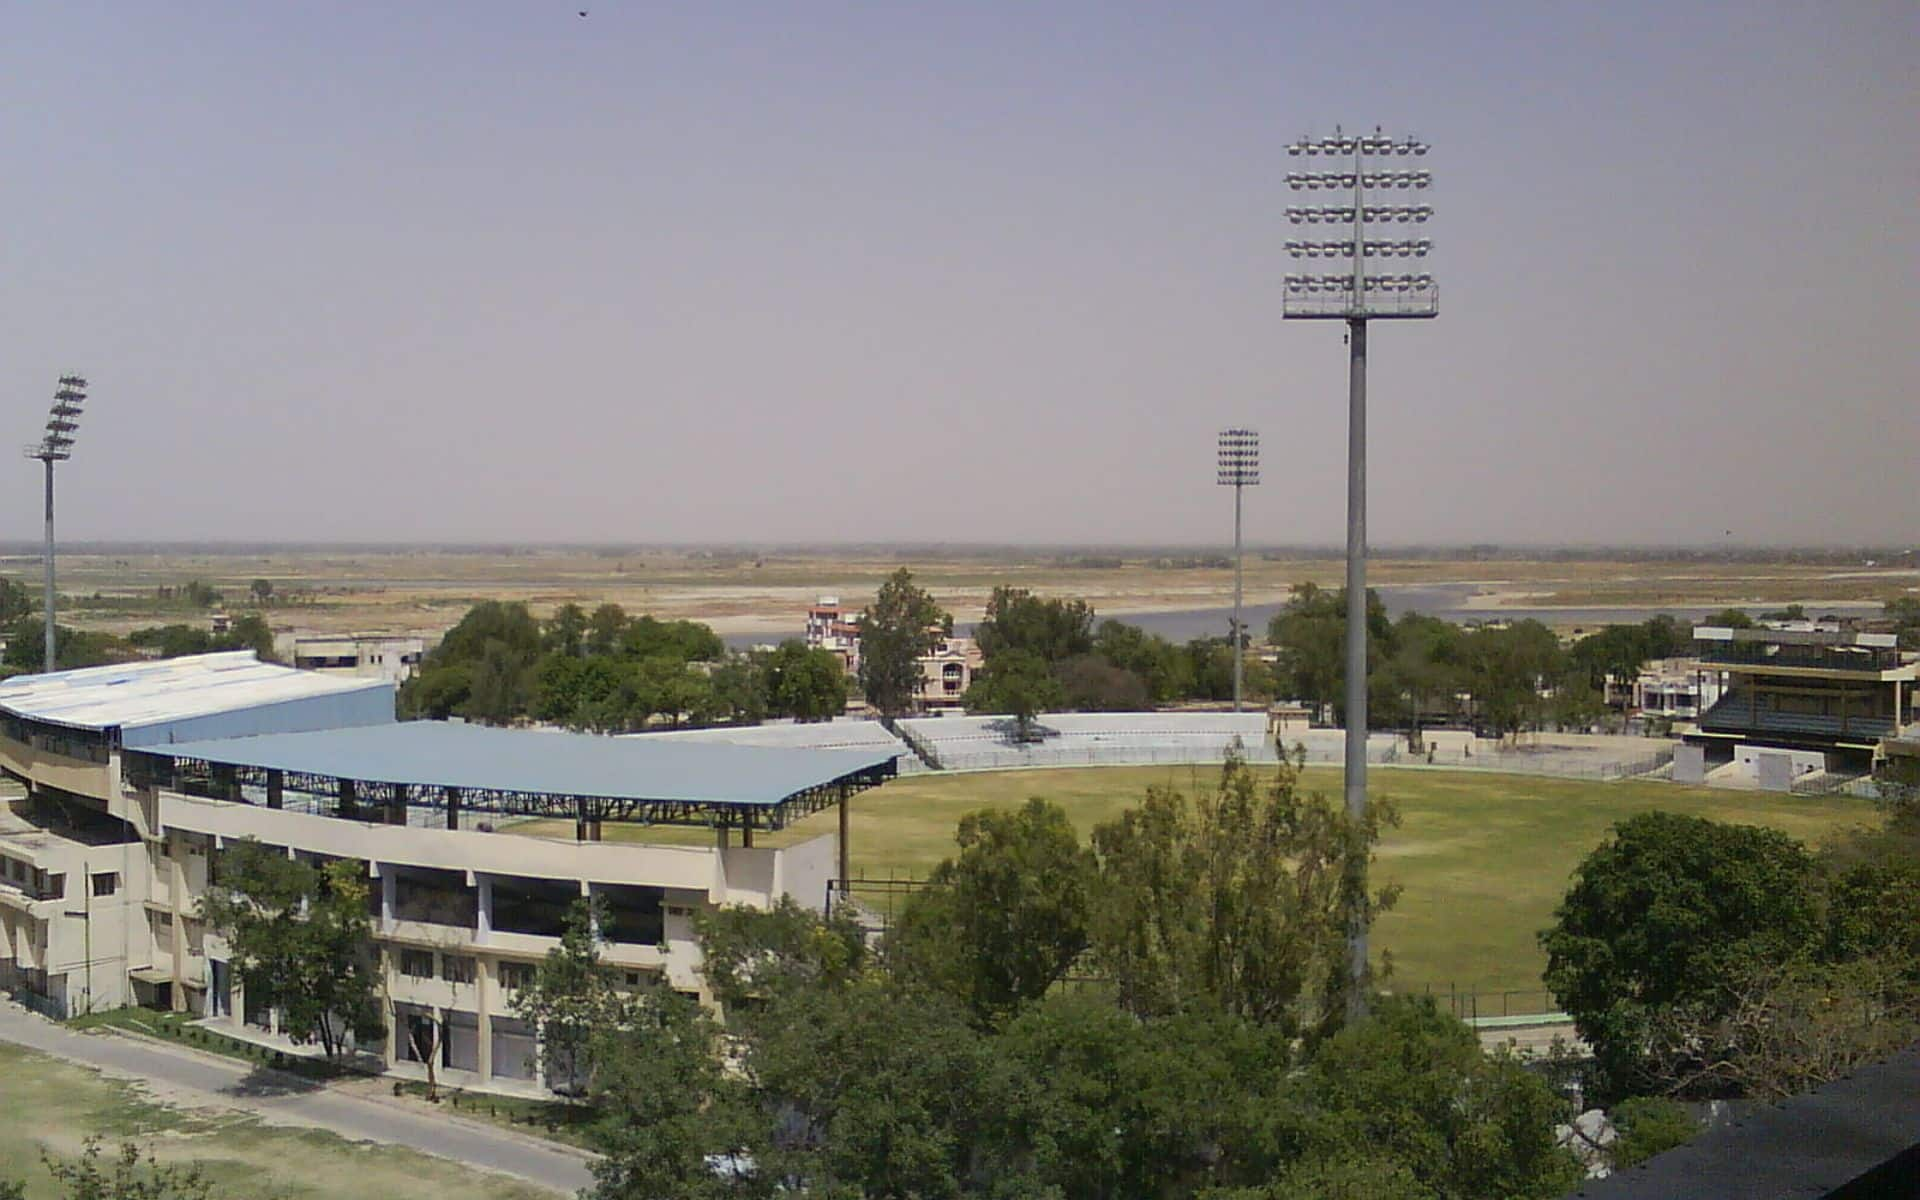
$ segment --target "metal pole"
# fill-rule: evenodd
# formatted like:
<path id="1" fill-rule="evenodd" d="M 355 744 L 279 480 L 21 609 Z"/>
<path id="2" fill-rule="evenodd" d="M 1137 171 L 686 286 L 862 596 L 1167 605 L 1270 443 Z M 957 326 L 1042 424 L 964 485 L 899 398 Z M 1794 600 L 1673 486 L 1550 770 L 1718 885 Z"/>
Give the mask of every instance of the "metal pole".
<path id="1" fill-rule="evenodd" d="M 1233 651 L 1233 712 L 1242 712 L 1242 694 L 1243 657 L 1241 608 L 1242 604 L 1242 483 L 1236 482 L 1234 486 L 1234 552 L 1235 570 L 1234 607 L 1232 631 Z"/>
<path id="2" fill-rule="evenodd" d="M 56 671 L 56 630 L 54 496 L 54 459 L 50 456 L 43 459 L 45 470 L 45 538 L 44 561 L 44 670 L 49 673 Z"/>
<path id="3" fill-rule="evenodd" d="M 1345 808 L 1349 819 L 1359 823 L 1366 817 L 1367 664 L 1365 395 L 1367 322 L 1363 316 L 1348 320 L 1350 353 L 1349 442 L 1346 596 L 1345 745 Z M 1364 852 L 1351 861 L 1347 915 L 1348 975 L 1347 1015 L 1351 1021 L 1365 1015 L 1367 1004 L 1368 931 L 1365 914 L 1366 868 Z"/>

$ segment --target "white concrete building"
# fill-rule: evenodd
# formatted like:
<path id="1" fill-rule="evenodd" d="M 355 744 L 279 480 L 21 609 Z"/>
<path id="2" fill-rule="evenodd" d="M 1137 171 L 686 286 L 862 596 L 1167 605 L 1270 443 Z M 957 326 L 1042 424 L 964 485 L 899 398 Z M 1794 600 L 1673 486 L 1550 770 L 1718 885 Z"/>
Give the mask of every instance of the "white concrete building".
<path id="1" fill-rule="evenodd" d="M 0 771 L 27 786 L 0 827 L 0 986 L 57 1016 L 134 1001 L 196 1013 L 237 1035 L 278 1042 L 278 1015 L 249 1006 L 224 942 L 199 920 L 199 902 L 223 845 L 248 837 L 310 862 L 364 862 L 377 909 L 371 954 L 378 959 L 389 1032 L 384 1046 L 364 1047 L 400 1073 L 422 1073 L 408 1025 L 436 1022 L 440 1078 L 465 1087 L 540 1087 L 532 1033 L 512 1012 L 512 996 L 558 939 L 568 906 L 583 895 L 606 901 L 605 958 L 637 984 L 646 976 L 703 995 L 693 915 L 727 903 L 769 907 L 785 894 L 819 908 L 831 878 L 844 873 L 843 838 L 829 835 L 783 849 L 755 848 L 752 836 L 838 803 L 845 832 L 845 797 L 894 773 L 891 752 L 783 750 L 392 721 L 392 684 L 267 666 L 242 651 L 0 682 Z M 716 830 L 710 846 L 614 845 L 597 838 L 604 821 L 700 824 Z M 518 835 L 501 828 L 527 817 L 562 817 L 574 822 L 576 841 Z"/>
<path id="2" fill-rule="evenodd" d="M 297 669 L 315 671 L 326 674 L 384 679 L 396 683 L 404 682 L 415 674 L 425 652 L 425 639 L 419 636 L 379 634 L 287 634 L 276 638 L 275 654 Z"/>

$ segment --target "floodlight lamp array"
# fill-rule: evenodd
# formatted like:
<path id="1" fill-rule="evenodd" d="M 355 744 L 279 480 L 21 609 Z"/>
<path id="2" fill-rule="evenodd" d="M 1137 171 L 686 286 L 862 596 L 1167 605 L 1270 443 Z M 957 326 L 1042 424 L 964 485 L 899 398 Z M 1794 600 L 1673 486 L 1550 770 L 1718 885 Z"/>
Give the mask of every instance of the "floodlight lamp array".
<path id="1" fill-rule="evenodd" d="M 1288 172 L 1285 178 L 1288 185 L 1296 190 L 1352 190 L 1358 184 L 1363 188 L 1377 190 L 1396 189 L 1423 189 L 1432 186 L 1432 172 L 1425 170 L 1408 171 L 1316 172 Z"/>
<path id="2" fill-rule="evenodd" d="M 1434 215 L 1432 205 L 1418 205 L 1367 205 L 1362 208 L 1362 219 L 1369 223 L 1424 223 Z M 1293 224 L 1310 224 L 1351 225 L 1356 212 L 1352 206 L 1290 206 L 1285 209 L 1286 218 Z"/>
<path id="3" fill-rule="evenodd" d="M 1286 289 L 1291 295 L 1325 294 L 1349 294 L 1354 288 L 1354 278 L 1348 274 L 1325 274 L 1321 275 L 1290 275 L 1285 278 Z M 1435 280 L 1431 274 L 1384 274 L 1364 277 L 1361 284 L 1366 292 L 1425 292 L 1434 288 Z"/>
<path id="4" fill-rule="evenodd" d="M 1402 240 L 1369 240 L 1360 243 L 1366 257 L 1424 257 L 1431 251 L 1433 243 L 1430 239 L 1406 239 Z M 1290 240 L 1285 243 L 1285 249 L 1294 256 L 1307 258 L 1330 257 L 1352 258 L 1356 244 L 1352 240 L 1319 242 L 1298 240 Z"/>
<path id="5" fill-rule="evenodd" d="M 86 398 L 87 379 L 71 373 L 60 378 L 42 441 L 26 447 L 25 456 L 50 461 L 70 459 L 78 423 Z"/>
<path id="6" fill-rule="evenodd" d="M 1362 136 L 1357 138 L 1337 133 L 1331 137 L 1317 139 L 1304 137 L 1288 146 L 1289 156 L 1346 155 L 1395 155 L 1424 156 L 1431 149 L 1428 144 L 1411 137 L 1396 141 L 1376 131 L 1373 135 Z"/>
<path id="7" fill-rule="evenodd" d="M 1251 486 L 1259 484 L 1259 436 L 1257 430 L 1236 428 L 1223 430 L 1219 435 L 1217 483 L 1223 486 Z"/>

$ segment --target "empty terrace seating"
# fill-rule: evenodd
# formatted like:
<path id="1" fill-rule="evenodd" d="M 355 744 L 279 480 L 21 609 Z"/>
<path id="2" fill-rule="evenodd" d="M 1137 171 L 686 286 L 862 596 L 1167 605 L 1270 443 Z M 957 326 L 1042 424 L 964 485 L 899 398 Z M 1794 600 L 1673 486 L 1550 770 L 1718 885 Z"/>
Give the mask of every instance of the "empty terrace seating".
<path id="1" fill-rule="evenodd" d="M 1701 728 L 1718 731 L 1751 731 L 1789 734 L 1800 733 L 1828 736 L 1886 737 L 1894 734 L 1894 720 L 1890 717 L 1856 715 L 1843 718 L 1833 715 L 1790 712 L 1766 708 L 1751 710 L 1744 695 L 1721 700 L 1700 719 Z"/>
<path id="2" fill-rule="evenodd" d="M 902 727 L 931 749 L 944 769 L 973 770 L 1049 766 L 1220 762 L 1236 741 L 1248 759 L 1271 762 L 1275 752 L 1266 734 L 1264 713 L 1068 713 L 1040 715 L 1033 724 L 1038 741 L 1017 741 L 1014 721 L 1007 717 L 946 717 L 901 721 Z"/>

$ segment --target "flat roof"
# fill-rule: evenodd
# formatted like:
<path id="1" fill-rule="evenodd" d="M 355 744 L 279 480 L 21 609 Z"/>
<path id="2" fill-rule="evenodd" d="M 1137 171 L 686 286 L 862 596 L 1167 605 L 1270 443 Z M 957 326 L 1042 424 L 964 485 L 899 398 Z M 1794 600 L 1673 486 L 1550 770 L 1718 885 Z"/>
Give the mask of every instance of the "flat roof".
<path id="1" fill-rule="evenodd" d="M 133 728 L 316 697 L 391 688 L 387 680 L 330 676 L 259 661 L 250 649 L 14 677 L 0 682 L 0 709 L 27 719 L 86 729 Z"/>
<path id="2" fill-rule="evenodd" d="M 772 807 L 805 793 L 888 767 L 903 749 L 835 750 L 766 748 L 642 736 L 626 737 L 507 729 L 449 722 L 416 721 L 300 733 L 270 734 L 141 747 L 141 752 L 165 757 L 372 783 L 638 802 L 670 802 L 699 805 Z"/>
<path id="3" fill-rule="evenodd" d="M 1911 1047 L 1816 1090 L 1749 1113 L 1733 1124 L 1708 1130 L 1684 1145 L 1601 1180 L 1589 1180 L 1568 1194 L 1567 1200 L 1747 1200 L 1754 1197 L 1910 1196 L 1920 1174 L 1920 1047 Z"/>

